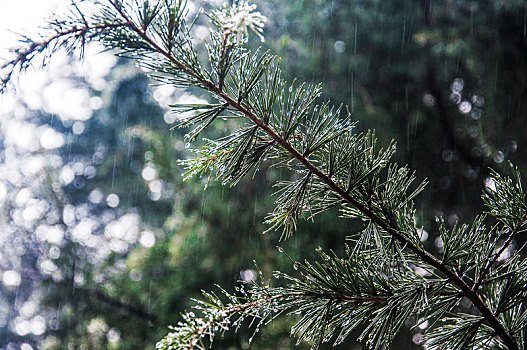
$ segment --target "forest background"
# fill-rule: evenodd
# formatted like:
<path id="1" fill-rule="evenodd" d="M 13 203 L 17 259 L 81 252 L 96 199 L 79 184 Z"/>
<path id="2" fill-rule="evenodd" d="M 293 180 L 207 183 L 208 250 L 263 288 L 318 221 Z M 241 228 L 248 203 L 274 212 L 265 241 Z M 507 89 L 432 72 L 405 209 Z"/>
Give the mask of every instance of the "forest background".
<path id="1" fill-rule="evenodd" d="M 182 169 L 176 161 L 190 155 L 183 140 L 184 131 L 170 129 L 178 116 L 167 112 L 167 103 L 187 103 L 205 98 L 192 90 L 183 91 L 152 86 L 142 72 L 110 56 L 91 61 L 89 53 L 83 66 L 65 56 L 44 74 L 26 76 L 15 96 L 3 97 L 1 112 L 0 179 L 0 270 L 0 343 L 5 349 L 30 348 L 140 349 L 151 348 L 190 306 L 190 299 L 216 283 L 229 289 L 238 280 L 252 280 L 257 273 L 253 259 L 266 277 L 275 269 L 294 274 L 291 262 L 275 248 L 280 244 L 295 261 L 314 256 L 317 247 L 339 251 L 343 237 L 354 233 L 354 223 L 333 219 L 336 213 L 326 213 L 314 223 L 301 224 L 295 239 L 280 242 L 280 232 L 261 233 L 267 229 L 261 223 L 274 202 L 268 184 L 282 175 L 265 165 L 252 181 L 243 181 L 230 192 L 215 182 L 204 192 L 204 178 L 182 182 Z M 398 142 L 397 161 L 416 170 L 419 179 L 428 178 L 431 183 L 417 201 L 425 246 L 440 251 L 441 247 L 433 217 L 442 216 L 448 225 L 470 221 L 481 208 L 480 191 L 492 188 L 489 167 L 506 174 L 509 159 L 524 171 L 527 160 L 524 148 L 525 131 L 526 25 L 527 10 L 525 1 L 357 1 L 256 1 L 268 19 L 264 47 L 282 56 L 285 79 L 303 82 L 323 82 L 325 96 L 337 103 L 348 104 L 360 130 L 375 129 L 382 146 L 394 139 Z M 289 319 L 280 319 L 263 329 L 250 346 L 255 349 L 293 348 L 295 340 L 289 337 Z M 237 334 L 228 334 L 215 348 L 248 348 L 251 331 L 243 328 Z M 394 348 L 418 348 L 423 325 L 413 329 L 416 319 L 400 337 Z M 211 138 L 234 126 L 224 123 L 206 131 Z M 203 39 L 207 36 L 207 23 L 197 23 L 196 36 Z M 361 349 L 350 341 L 340 348 Z M 191 3 L 190 12 L 199 10 L 201 3 Z M 207 1 L 205 8 L 218 5 Z"/>

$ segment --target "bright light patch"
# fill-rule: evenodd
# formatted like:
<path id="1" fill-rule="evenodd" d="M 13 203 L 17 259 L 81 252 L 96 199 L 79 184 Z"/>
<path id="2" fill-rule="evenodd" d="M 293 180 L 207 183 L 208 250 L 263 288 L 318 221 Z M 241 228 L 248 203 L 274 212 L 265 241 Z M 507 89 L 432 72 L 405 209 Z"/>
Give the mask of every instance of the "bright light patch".
<path id="1" fill-rule="evenodd" d="M 0 204 L 1 206 L 4 202 L 7 195 L 7 191 L 6 187 L 4 183 L 0 181 Z"/>
<path id="2" fill-rule="evenodd" d="M 51 260 L 47 259 L 40 263 L 40 270 L 43 274 L 50 275 L 54 273 L 58 268 Z"/>
<path id="3" fill-rule="evenodd" d="M 85 219 L 83 220 L 82 220 L 76 225 L 72 231 L 72 238 L 73 240 L 81 243 L 85 243 L 90 237 L 92 233 L 95 229 L 97 225 L 97 223 L 93 220 L 89 219 Z"/>
<path id="4" fill-rule="evenodd" d="M 487 190 L 491 192 L 495 192 L 496 190 L 496 183 L 495 179 L 491 177 L 487 177 L 484 181 L 484 185 Z"/>
<path id="5" fill-rule="evenodd" d="M 27 188 L 23 188 L 19 190 L 15 198 L 15 202 L 17 205 L 17 206 L 21 207 L 25 205 L 31 197 L 31 191 Z"/>
<path id="6" fill-rule="evenodd" d="M 76 121 L 72 126 L 72 131 L 74 135 L 79 135 L 83 133 L 85 129 L 84 123 L 80 121 Z"/>
<path id="7" fill-rule="evenodd" d="M 255 271 L 250 269 L 246 269 L 248 270 L 244 270 L 240 271 L 240 276 L 242 280 L 246 282 L 250 282 L 255 281 L 257 276 Z"/>
<path id="8" fill-rule="evenodd" d="M 157 171 L 152 164 L 147 164 L 143 169 L 141 174 L 144 180 L 148 181 L 152 181 L 153 180 L 157 177 Z"/>
<path id="9" fill-rule="evenodd" d="M 184 92 L 175 102 L 175 104 L 189 104 L 187 105 L 196 104 L 208 104 L 208 101 L 191 94 L 185 93 Z M 175 115 L 174 121 L 178 120 L 182 121 L 187 119 L 195 114 L 195 112 L 183 112 L 175 113 L 173 112 Z M 168 118 L 168 122 L 172 120 L 172 118 Z M 165 115 L 165 122 L 167 122 L 167 118 Z"/>
<path id="10" fill-rule="evenodd" d="M 88 198 L 89 201 L 94 204 L 98 204 L 102 202 L 104 198 L 104 194 L 101 189 L 95 188 L 97 189 L 92 190 L 89 195 Z"/>
<path id="11" fill-rule="evenodd" d="M 50 226 L 47 231 L 46 234 L 46 239 L 49 243 L 57 245 L 63 244 L 62 243 L 64 236 L 64 231 L 60 226 L 56 225 L 57 226 Z"/>
<path id="12" fill-rule="evenodd" d="M 149 187 L 150 191 L 154 193 L 161 193 L 161 192 L 163 188 L 163 183 L 159 180 L 155 180 L 151 182 L 150 181 Z"/>
<path id="13" fill-rule="evenodd" d="M 428 232 L 422 228 L 418 228 L 420 229 L 417 229 L 417 232 L 421 241 L 423 242 L 427 240 L 429 235 L 428 236 Z"/>
<path id="14" fill-rule="evenodd" d="M 32 333 L 37 336 L 44 334 L 46 330 L 46 321 L 44 317 L 39 315 L 30 320 L 31 324 L 30 328 Z"/>
<path id="15" fill-rule="evenodd" d="M 136 214 L 125 214 L 118 219 L 112 222 L 107 225 L 104 232 L 105 236 L 109 239 L 116 239 L 124 241 L 128 243 L 135 243 L 139 232 L 139 216 Z"/>
<path id="16" fill-rule="evenodd" d="M 24 343 L 20 345 L 20 350 L 33 350 L 33 348 L 30 344 Z"/>
<path id="17" fill-rule="evenodd" d="M 24 336 L 30 333 L 30 329 L 31 325 L 29 321 L 25 320 L 22 320 L 18 318 L 15 321 L 15 330 L 19 336 Z"/>
<path id="18" fill-rule="evenodd" d="M 88 179 L 92 179 L 96 176 L 97 172 L 96 168 L 95 167 L 90 165 L 91 166 L 87 166 L 84 170 L 84 176 Z"/>
<path id="19" fill-rule="evenodd" d="M 50 113 L 58 115 L 62 120 L 71 120 L 84 121 L 90 118 L 92 113 L 92 110 L 89 104 L 90 99 L 89 92 L 85 89 L 81 89 L 74 86 L 72 84 L 69 80 L 60 79 L 45 87 L 43 93 L 44 99 L 46 102 L 45 110 Z"/>
<path id="20" fill-rule="evenodd" d="M 65 206 L 63 212 L 63 220 L 66 225 L 70 226 L 74 224 L 75 222 L 75 207 L 69 204 Z"/>
<path id="21" fill-rule="evenodd" d="M 146 230 L 144 231 L 143 231 L 139 240 L 139 242 L 142 246 L 146 248 L 150 248 L 154 246 L 156 240 L 153 232 Z"/>
<path id="22" fill-rule="evenodd" d="M 69 167 L 64 167 L 61 171 L 59 178 L 60 178 L 61 183 L 65 186 L 69 185 L 74 180 L 75 176 L 75 174 L 73 170 Z"/>
<path id="23" fill-rule="evenodd" d="M 34 140 L 39 138 L 38 137 L 37 127 L 35 125 L 18 121 L 9 121 L 7 125 L 5 132 L 5 139 L 4 141 L 6 145 L 13 145 L 18 147 L 24 150 L 31 151 L 37 151 L 39 148 L 39 144 Z"/>
<path id="24" fill-rule="evenodd" d="M 418 328 L 422 330 L 425 330 L 429 325 L 429 321 L 427 320 L 420 319 L 418 322 Z"/>
<path id="25" fill-rule="evenodd" d="M 28 222 L 32 222 L 40 217 L 41 211 L 40 211 L 38 206 L 36 205 L 30 205 L 25 208 L 22 215 L 23 219 Z"/>
<path id="26" fill-rule="evenodd" d="M 165 106 L 171 103 L 173 99 L 172 97 L 175 91 L 175 87 L 167 84 L 168 85 L 161 85 L 154 88 L 153 96 L 156 101 L 162 106 Z"/>
<path id="27" fill-rule="evenodd" d="M 60 147 L 63 146 L 64 142 L 64 137 L 61 133 L 57 132 L 53 129 L 48 127 L 45 127 L 40 136 L 40 144 L 44 149 L 49 150 L 55 149 Z"/>
<path id="28" fill-rule="evenodd" d="M 2 279 L 5 286 L 10 287 L 15 287 L 19 286 L 21 282 L 21 277 L 20 275 L 17 271 L 11 270 L 7 271 L 5 271 L 2 275 Z"/>
<path id="29" fill-rule="evenodd" d="M 34 156 L 32 157 L 28 157 L 24 159 L 21 165 L 21 169 L 23 174 L 26 176 L 33 176 L 35 175 L 43 169 L 45 164 L 44 159 L 42 156 Z"/>
<path id="30" fill-rule="evenodd" d="M 109 330 L 106 336 L 109 342 L 112 343 L 118 343 L 120 340 L 120 334 L 118 330 L 114 328 L 113 328 Z"/>
<path id="31" fill-rule="evenodd" d="M 98 96 L 93 96 L 95 97 L 91 97 L 90 102 L 90 106 L 93 110 L 97 110 L 101 108 L 103 104 L 103 102 L 102 98 Z"/>
<path id="32" fill-rule="evenodd" d="M 106 199 L 107 205 L 112 208 L 114 208 L 118 206 L 120 201 L 119 197 L 117 194 L 113 193 L 111 194 L 109 194 Z"/>

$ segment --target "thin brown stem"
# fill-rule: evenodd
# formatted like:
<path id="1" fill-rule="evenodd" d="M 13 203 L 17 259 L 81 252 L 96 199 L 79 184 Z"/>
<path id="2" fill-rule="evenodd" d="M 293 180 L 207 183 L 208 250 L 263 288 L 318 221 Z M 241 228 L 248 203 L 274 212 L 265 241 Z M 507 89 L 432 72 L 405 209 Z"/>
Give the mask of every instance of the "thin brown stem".
<path id="1" fill-rule="evenodd" d="M 380 217 L 363 204 L 354 198 L 346 191 L 335 183 L 331 178 L 318 168 L 308 159 L 296 150 L 290 143 L 275 132 L 272 128 L 257 117 L 252 111 L 230 96 L 218 86 L 194 73 L 191 69 L 178 60 L 169 52 L 163 49 L 156 43 L 142 30 L 131 23 L 129 27 L 134 31 L 156 51 L 177 67 L 197 80 L 208 90 L 212 92 L 254 123 L 287 151 L 313 174 L 319 178 L 329 188 L 337 194 L 346 202 L 357 209 L 370 220 L 388 233 L 395 239 L 405 246 L 424 261 L 444 274 L 452 283 L 456 285 L 478 310 L 508 348 L 512 350 L 519 350 L 518 346 L 482 299 L 480 295 L 474 290 L 458 275 L 433 255 L 417 246 L 400 231 L 393 228 Z M 112 0 L 108 0 L 113 4 L 127 22 L 131 22 L 121 8 L 115 5 Z"/>

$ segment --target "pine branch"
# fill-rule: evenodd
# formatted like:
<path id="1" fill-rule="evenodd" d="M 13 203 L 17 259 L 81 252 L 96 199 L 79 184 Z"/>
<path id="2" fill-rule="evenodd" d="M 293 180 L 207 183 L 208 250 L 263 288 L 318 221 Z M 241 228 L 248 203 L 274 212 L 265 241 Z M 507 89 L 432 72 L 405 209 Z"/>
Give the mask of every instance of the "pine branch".
<path id="1" fill-rule="evenodd" d="M 336 185 L 334 181 L 309 161 L 306 157 L 301 154 L 285 139 L 279 136 L 270 126 L 259 119 L 248 109 L 223 91 L 220 87 L 207 80 L 193 76 L 201 82 L 204 87 L 222 99 L 231 107 L 235 109 L 249 119 L 259 128 L 267 133 L 273 140 L 284 148 L 292 157 L 296 159 L 308 169 L 313 175 L 317 177 L 346 202 L 358 210 L 374 223 L 386 231 L 395 239 L 405 246 L 428 264 L 444 274 L 452 283 L 458 286 L 463 293 L 481 313 L 485 319 L 502 339 L 509 349 L 514 350 L 519 349 L 512 337 L 509 335 L 502 325 L 476 292 L 459 276 L 431 254 L 419 247 L 409 240 L 405 234 L 391 227 L 377 215 L 368 208 L 354 198 L 342 188 Z M 141 37 L 176 66 L 191 75 L 192 71 L 187 68 L 169 53 L 159 47 L 139 28 L 131 26 Z M 122 17 L 127 20 L 126 16 Z"/>
<path id="2" fill-rule="evenodd" d="M 512 171 L 512 178 L 505 178 L 495 171 L 492 179 L 494 186 L 489 193 L 484 194 L 483 199 L 489 214 L 495 216 L 506 230 L 496 242 L 504 240 L 502 246 L 493 254 L 488 256 L 486 264 L 479 274 L 473 287 L 476 292 L 493 266 L 500 257 L 509 247 L 517 235 L 525 231 L 527 224 L 527 209 L 526 196 L 523 191 L 519 170 L 510 164 Z"/>

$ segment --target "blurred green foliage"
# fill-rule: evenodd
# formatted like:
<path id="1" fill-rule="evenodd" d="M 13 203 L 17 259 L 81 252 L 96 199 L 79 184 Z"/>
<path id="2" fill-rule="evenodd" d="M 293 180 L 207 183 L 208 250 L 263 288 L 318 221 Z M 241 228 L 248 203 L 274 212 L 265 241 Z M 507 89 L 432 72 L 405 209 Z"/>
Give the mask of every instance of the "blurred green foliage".
<path id="1" fill-rule="evenodd" d="M 89 205 L 90 215 L 100 221 L 99 235 L 103 235 L 106 227 L 127 213 L 139 215 L 141 228 L 155 233 L 155 244 L 150 249 L 137 244 L 122 253 L 113 252 L 101 260 L 93 259 L 89 249 L 68 236 L 57 262 L 65 276 L 59 281 L 40 274 L 45 314 L 49 316 L 48 331 L 40 337 L 19 336 L 6 326 L 0 328 L 0 343 L 41 342 L 44 349 L 152 349 L 154 344 L 190 305 L 190 300 L 215 283 L 226 287 L 257 272 L 253 259 L 266 277 L 274 270 L 293 273 L 291 263 L 274 248 L 280 244 L 295 261 L 312 257 L 316 246 L 338 250 L 343 237 L 355 232 L 353 223 L 334 219 L 337 213 L 327 213 L 308 225 L 302 224 L 293 240 L 279 242 L 280 233 L 264 234 L 263 218 L 273 205 L 269 181 L 282 175 L 264 165 L 251 181 L 243 181 L 233 190 L 226 190 L 215 182 L 204 192 L 205 178 L 183 182 L 177 160 L 189 156 L 183 141 L 184 131 L 173 130 L 163 120 L 164 109 L 152 97 L 153 90 L 145 76 L 120 62 L 107 78 L 110 88 L 103 92 L 91 91 L 103 98 L 104 104 L 86 123 L 83 134 L 72 136 L 59 153 L 65 163 L 79 161 L 97 166 L 97 176 L 86 181 L 81 176 L 60 191 L 64 196 L 55 197 L 42 193 L 56 207 Z M 382 144 L 397 139 L 399 161 L 410 165 L 421 176 L 430 179 L 429 189 L 417 200 L 424 217 L 444 216 L 448 225 L 469 219 L 483 206 L 479 198 L 490 167 L 502 172 L 502 165 L 509 159 L 524 170 L 527 158 L 522 147 L 526 136 L 524 119 L 527 40 L 525 2 L 510 0 L 446 1 L 374 0 L 299 0 L 293 1 L 261 0 L 258 9 L 272 20 L 266 30 L 266 47 L 283 57 L 283 68 L 288 80 L 323 82 L 325 94 L 335 102 L 348 104 L 361 129 L 375 128 Z M 255 349 L 285 349 L 294 347 L 295 340 L 288 337 L 288 320 L 284 318 L 267 326 L 250 346 Z M 215 347 L 221 349 L 247 349 L 251 330 L 243 328 L 236 334 L 228 334 Z M 120 200 L 119 209 L 109 210 L 104 202 L 97 205 L 88 204 L 87 197 L 94 189 L 117 194 Z M 395 348 L 410 349 L 418 329 L 403 333 Z M 208 129 L 209 136 L 223 134 L 234 127 L 227 120 Z M 27 256 L 29 269 L 36 272 L 40 252 L 36 250 Z M 53 116 L 34 112 L 38 124 L 51 124 Z M 162 182 L 161 196 L 149 188 L 156 179 Z M 70 127 L 54 123 L 53 128 L 70 136 Z M 155 169 L 155 180 L 141 174 L 148 167 Z M 430 231 L 427 245 L 433 247 L 437 233 Z M 432 230 L 430 221 L 422 221 L 425 229 Z M 345 344 L 342 348 L 359 349 L 355 344 Z M 15 297 L 6 290 L 5 297 L 14 302 Z M 74 226 L 58 222 L 68 230 Z M 35 287 L 22 283 L 21 288 Z"/>

